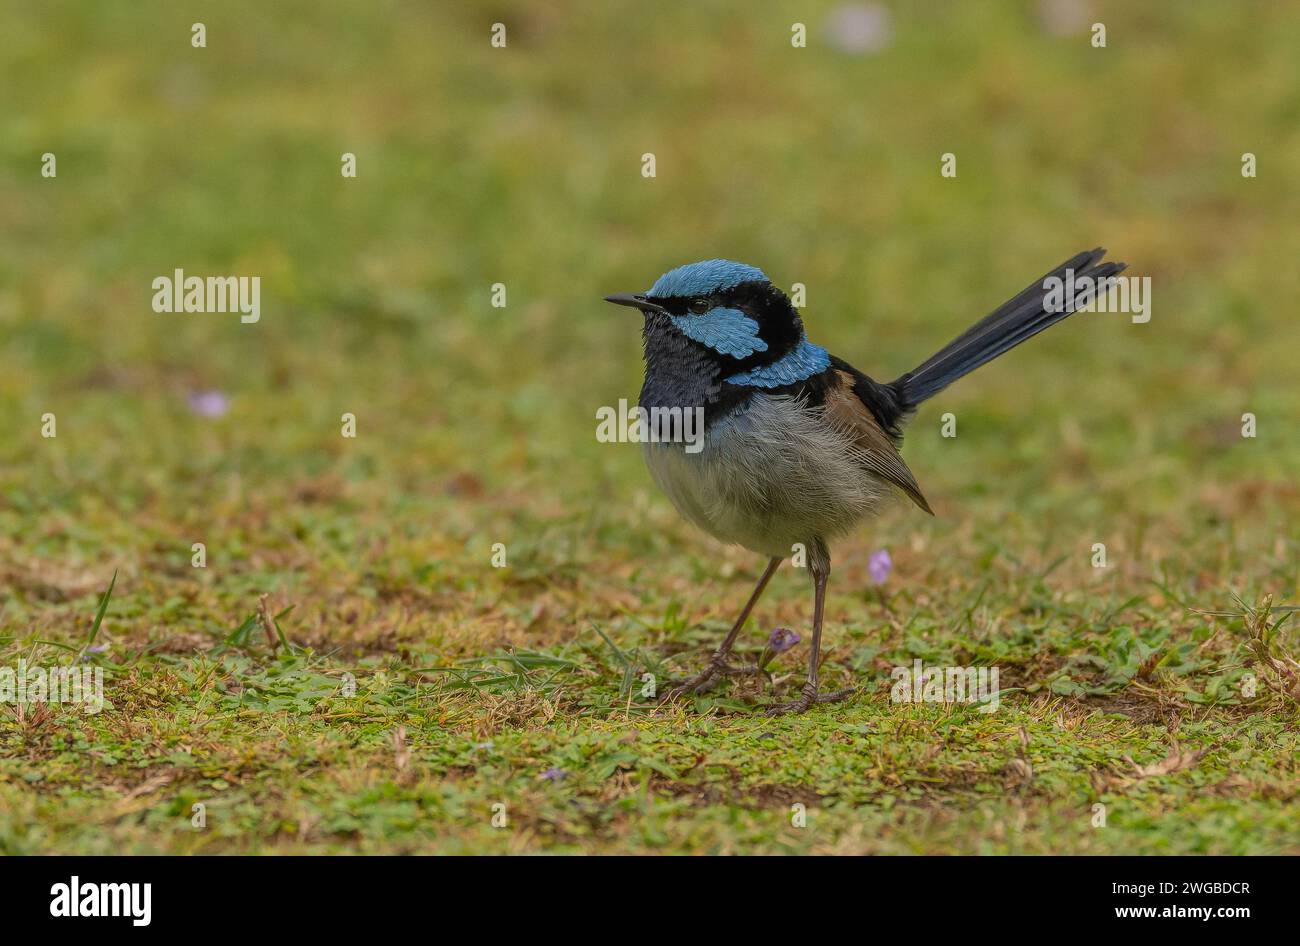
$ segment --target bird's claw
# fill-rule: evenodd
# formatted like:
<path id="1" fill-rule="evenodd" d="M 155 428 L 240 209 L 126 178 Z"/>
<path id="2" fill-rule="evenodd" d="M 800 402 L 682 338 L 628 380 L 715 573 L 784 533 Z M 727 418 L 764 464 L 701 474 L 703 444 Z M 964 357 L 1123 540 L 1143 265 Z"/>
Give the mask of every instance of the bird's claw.
<path id="1" fill-rule="evenodd" d="M 700 694 L 710 689 L 725 677 L 760 673 L 760 669 L 757 664 L 734 665 L 727 663 L 724 657 L 715 654 L 703 671 L 687 680 L 675 682 L 662 698 L 662 702 L 671 702 L 687 694 Z"/>
<path id="2" fill-rule="evenodd" d="M 813 704 L 822 703 L 838 702 L 848 698 L 855 693 L 854 689 L 850 688 L 823 694 L 818 692 L 817 688 L 811 684 L 806 684 L 799 699 L 770 707 L 764 715 L 771 717 L 791 713 L 802 713 L 808 710 Z"/>

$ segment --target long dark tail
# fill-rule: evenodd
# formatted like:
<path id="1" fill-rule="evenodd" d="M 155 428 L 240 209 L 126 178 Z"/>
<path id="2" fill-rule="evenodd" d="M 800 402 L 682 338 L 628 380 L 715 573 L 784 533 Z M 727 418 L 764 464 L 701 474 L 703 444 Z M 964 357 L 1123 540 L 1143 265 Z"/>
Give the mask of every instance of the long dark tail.
<path id="1" fill-rule="evenodd" d="M 1099 263 L 1106 251 L 1099 248 L 1077 255 L 1038 280 L 959 336 L 919 366 L 889 384 L 904 412 L 908 412 L 955 381 L 1067 317 L 1075 311 L 1073 304 L 1068 304 L 1060 311 L 1045 311 L 1048 291 L 1043 284 L 1052 277 L 1064 280 L 1066 271 L 1073 270 L 1076 282 L 1084 275 L 1096 280 L 1113 276 L 1124 270 L 1127 264 L 1114 262 Z"/>

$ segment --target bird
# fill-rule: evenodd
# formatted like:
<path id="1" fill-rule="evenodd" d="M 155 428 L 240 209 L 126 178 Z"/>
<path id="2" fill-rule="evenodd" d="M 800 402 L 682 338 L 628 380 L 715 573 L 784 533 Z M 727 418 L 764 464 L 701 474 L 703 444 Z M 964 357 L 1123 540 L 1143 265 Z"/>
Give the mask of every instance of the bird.
<path id="1" fill-rule="evenodd" d="M 904 426 L 921 405 L 954 382 L 1071 315 L 1087 301 L 1080 296 L 1065 304 L 1051 290 L 1073 274 L 1076 286 L 1112 280 L 1127 264 L 1103 261 L 1106 250 L 1099 248 L 1075 255 L 1001 305 L 913 369 L 888 382 L 879 382 L 807 338 L 802 318 L 786 294 L 757 267 L 725 259 L 711 259 L 680 266 L 665 273 L 645 292 L 608 295 L 605 301 L 640 311 L 645 374 L 638 405 L 644 412 L 703 409 L 703 444 L 689 445 L 671 437 L 642 440 L 642 452 L 652 478 L 684 518 L 723 543 L 739 545 L 768 559 L 753 591 L 730 630 L 699 673 L 666 689 L 665 701 L 704 692 L 728 677 L 761 672 L 758 665 L 733 662 L 735 641 L 781 562 L 801 550 L 812 580 L 812 626 L 806 681 L 797 699 L 767 708 L 767 714 L 801 713 L 818 704 L 847 700 L 854 688 L 821 693 L 818 678 L 825 600 L 831 565 L 830 544 L 879 512 L 892 497 L 901 496 L 929 515 L 934 513 L 900 452 Z"/>

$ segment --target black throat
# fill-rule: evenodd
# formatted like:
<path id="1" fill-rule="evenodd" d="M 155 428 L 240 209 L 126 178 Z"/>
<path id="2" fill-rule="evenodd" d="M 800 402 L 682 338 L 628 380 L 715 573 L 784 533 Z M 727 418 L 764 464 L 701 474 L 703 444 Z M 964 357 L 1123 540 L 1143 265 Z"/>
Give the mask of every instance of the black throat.
<path id="1" fill-rule="evenodd" d="M 752 392 L 748 387 L 724 383 L 727 377 L 778 361 L 799 344 L 804 337 L 802 321 L 783 292 L 767 283 L 748 283 L 710 298 L 716 305 L 739 309 L 759 324 L 759 336 L 766 345 L 765 349 L 740 359 L 690 339 L 675 327 L 669 315 L 652 311 L 644 315 L 643 340 L 646 371 L 639 406 L 649 409 L 657 407 L 705 408 L 706 425 L 725 416 L 744 403 Z M 690 318 L 686 300 L 663 300 L 670 315 Z"/>
<path id="2" fill-rule="evenodd" d="M 724 359 L 735 361 L 687 338 L 673 326 L 668 316 L 658 313 L 648 313 L 645 317 L 643 336 L 645 376 L 640 396 L 640 406 L 647 409 L 658 407 L 705 407 L 706 423 L 723 395 Z"/>

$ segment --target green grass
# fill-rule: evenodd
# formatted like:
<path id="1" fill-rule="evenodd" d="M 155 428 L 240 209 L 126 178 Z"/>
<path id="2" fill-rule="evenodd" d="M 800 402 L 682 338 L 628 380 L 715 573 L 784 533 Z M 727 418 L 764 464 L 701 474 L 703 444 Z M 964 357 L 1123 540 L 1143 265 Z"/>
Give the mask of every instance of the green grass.
<path id="1" fill-rule="evenodd" d="M 342 4 L 110 5 L 52 0 L 7 16 L 0 103 L 0 667 L 85 663 L 105 671 L 105 709 L 0 705 L 0 852 L 391 852 L 1294 853 L 1297 773 L 1296 595 L 1300 398 L 1294 255 L 1300 172 L 1300 15 L 1277 4 L 1096 4 L 1109 46 L 1044 33 L 1027 2 L 969 9 L 892 4 L 894 41 L 878 56 L 854 57 L 828 47 L 821 27 L 833 3 L 721 5 Z M 897 506 L 834 550 L 823 681 L 862 688 L 852 702 L 771 720 L 760 709 L 799 690 L 805 645 L 777 658 L 772 674 L 663 711 L 641 695 L 641 675 L 694 672 L 734 618 L 762 562 L 692 531 L 653 489 L 635 446 L 596 443 L 595 408 L 636 396 L 641 365 L 635 317 L 599 302 L 689 260 L 726 255 L 806 287 L 812 337 L 875 376 L 898 375 L 1056 262 L 1100 242 L 1153 282 L 1152 322 L 1105 314 L 1073 318 L 925 405 L 903 448 L 937 517 Z M 150 280 L 174 270 L 262 276 L 262 319 L 152 313 Z M 998 665 L 1005 690 L 999 709 L 890 702 L 890 669 L 920 658 L 930 665 Z M 740 643 L 753 656 L 776 625 L 806 632 L 812 601 L 805 572 L 781 570 Z M 231 398 L 225 417 L 197 417 L 186 396 L 212 388 Z M 883 587 L 868 579 L 867 556 L 885 546 L 896 568 Z M 789 47 L 794 19 L 809 24 L 809 49 Z M 209 47 L 189 47 L 190 23 L 203 19 Z M 496 20 L 509 25 L 507 49 L 487 44 Z M 941 153 L 958 155 L 957 179 L 939 177 Z M 338 175 L 345 151 L 358 154 L 358 179 Z M 57 153 L 58 178 L 39 177 L 44 152 Z M 1258 154 L 1259 177 L 1240 177 L 1245 151 Z M 958 437 L 939 436 L 943 413 L 957 415 Z M 357 415 L 357 438 L 339 436 L 344 412 Z M 1245 412 L 1257 415 L 1258 437 L 1239 436 Z M 507 308 L 490 306 L 495 282 L 508 285 Z M 657 154 L 658 177 L 640 177 L 646 151 Z M 40 436 L 44 413 L 56 414 L 58 437 Z"/>

